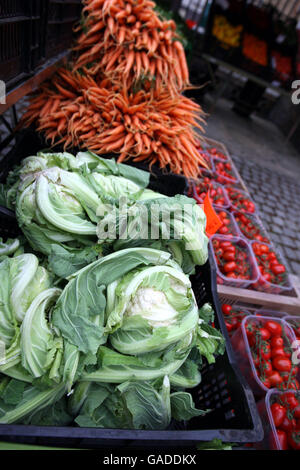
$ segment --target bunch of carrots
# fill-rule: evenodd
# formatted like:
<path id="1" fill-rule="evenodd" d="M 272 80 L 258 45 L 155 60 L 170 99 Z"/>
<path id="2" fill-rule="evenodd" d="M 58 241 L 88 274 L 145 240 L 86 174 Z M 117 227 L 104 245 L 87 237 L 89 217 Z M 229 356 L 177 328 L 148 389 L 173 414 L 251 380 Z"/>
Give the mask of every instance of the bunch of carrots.
<path id="1" fill-rule="evenodd" d="M 161 168 L 168 168 L 175 173 L 182 173 L 188 177 L 196 177 L 200 166 L 208 167 L 205 161 L 197 149 L 198 139 L 196 128 L 203 132 L 203 113 L 199 105 L 180 94 L 189 84 L 188 70 L 183 48 L 177 37 L 174 21 L 162 21 L 153 10 L 154 2 L 147 0 L 84 0 L 83 17 L 80 25 L 75 28 L 77 32 L 82 31 L 74 48 L 73 59 L 68 68 L 61 67 L 51 80 L 45 83 L 33 98 L 22 120 L 26 127 L 35 122 L 38 130 L 44 133 L 47 140 L 53 145 L 63 144 L 64 149 L 76 147 L 92 150 L 97 154 L 118 153 L 118 163 L 132 159 L 136 162 L 147 161 L 150 167 L 155 163 Z"/>
<path id="2" fill-rule="evenodd" d="M 134 0 L 130 1 L 116 0 L 86 0 L 83 10 L 84 17 L 83 22 L 76 30 L 83 30 L 74 50 L 79 53 L 74 64 L 75 70 L 85 67 L 89 67 L 89 73 L 95 75 L 99 71 L 104 71 L 107 76 L 122 82 L 128 89 L 139 80 L 146 82 L 155 78 L 155 87 L 158 92 L 162 85 L 166 85 L 174 93 L 189 85 L 189 74 L 184 49 L 176 33 L 176 25 L 173 20 L 161 21 L 153 9 L 155 3 L 148 0 Z"/>

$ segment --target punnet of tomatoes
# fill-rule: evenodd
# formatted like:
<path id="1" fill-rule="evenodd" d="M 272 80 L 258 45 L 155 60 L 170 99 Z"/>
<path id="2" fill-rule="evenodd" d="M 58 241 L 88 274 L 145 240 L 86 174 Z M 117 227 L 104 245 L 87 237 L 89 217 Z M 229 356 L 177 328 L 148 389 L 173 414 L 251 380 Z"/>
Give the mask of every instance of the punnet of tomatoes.
<path id="1" fill-rule="evenodd" d="M 224 209 L 216 209 L 216 212 L 218 216 L 222 222 L 222 225 L 217 232 L 217 234 L 223 235 L 229 237 L 235 237 L 239 235 L 238 229 L 232 214 Z"/>
<path id="2" fill-rule="evenodd" d="M 245 330 L 251 357 L 252 363 L 256 371 L 257 377 L 264 389 L 277 388 L 283 390 L 292 389 L 299 390 L 299 369 L 297 365 L 293 364 L 294 353 L 293 344 L 295 337 L 292 331 L 288 325 L 284 320 L 275 319 L 271 317 L 248 317 L 245 323 Z"/>
<path id="3" fill-rule="evenodd" d="M 234 333 L 236 329 L 238 329 L 244 317 L 249 316 L 250 312 L 245 309 L 244 307 L 237 305 L 232 305 L 225 303 L 223 303 L 221 308 L 224 318 L 225 325 L 230 337 Z"/>
<path id="4" fill-rule="evenodd" d="M 244 213 L 248 213 L 252 214 L 256 212 L 256 208 L 254 203 L 250 198 L 247 193 L 239 189 L 226 185 L 225 188 L 230 201 L 231 205 L 233 209 Z"/>
<path id="5" fill-rule="evenodd" d="M 215 166 L 216 180 L 218 183 L 225 184 L 229 183 L 228 184 L 232 183 L 233 184 L 238 182 L 238 178 L 230 162 L 228 161 L 215 160 L 214 165 Z"/>
<path id="6" fill-rule="evenodd" d="M 271 426 L 271 431 L 268 436 L 268 442 L 270 450 L 300 450 L 300 394 L 294 390 L 288 390 L 284 392 L 271 391 L 266 398 L 266 406 Z"/>
<path id="7" fill-rule="evenodd" d="M 225 236 L 215 235 L 210 239 L 210 248 L 213 254 L 213 259 L 216 265 L 217 277 L 217 283 L 227 285 L 246 288 L 251 284 L 257 282 L 259 275 L 256 264 L 254 262 L 250 247 L 246 241 L 240 238 L 235 238 L 229 239 Z"/>
<path id="8" fill-rule="evenodd" d="M 297 345 L 294 344 L 295 338 L 293 331 L 285 321 L 281 319 L 269 317 L 259 317 L 252 315 L 243 319 L 241 323 L 240 328 L 236 329 L 231 338 L 231 343 L 237 359 L 241 371 L 251 388 L 256 400 L 265 396 L 269 389 L 275 388 L 284 391 L 288 389 L 299 390 L 299 369 L 295 357 L 299 357 Z"/>
<path id="9" fill-rule="evenodd" d="M 289 280 L 287 271 L 279 256 L 275 252 L 271 245 L 255 241 L 251 241 L 252 248 L 258 267 L 260 274 L 258 281 L 253 287 L 254 289 L 276 294 L 286 291 L 291 290 L 292 286 Z"/>
<path id="10" fill-rule="evenodd" d="M 240 212 L 234 211 L 233 215 L 237 225 L 242 236 L 244 236 L 249 240 L 255 240 L 260 241 L 266 243 L 270 243 L 270 241 L 261 225 L 261 224 L 255 215 L 251 215 Z"/>
<path id="11" fill-rule="evenodd" d="M 226 192 L 222 186 L 216 183 L 207 175 L 201 179 L 201 182 L 194 186 L 194 197 L 199 203 L 203 203 L 205 198 L 208 192 L 213 205 L 217 207 L 228 208 L 230 204 Z"/>

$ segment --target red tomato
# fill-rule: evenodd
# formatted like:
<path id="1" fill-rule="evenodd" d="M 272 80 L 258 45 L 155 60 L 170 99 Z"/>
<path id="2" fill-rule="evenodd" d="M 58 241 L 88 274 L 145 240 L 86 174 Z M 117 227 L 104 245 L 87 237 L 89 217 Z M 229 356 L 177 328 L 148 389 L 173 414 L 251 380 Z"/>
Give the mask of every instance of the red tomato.
<path id="1" fill-rule="evenodd" d="M 288 419 L 290 418 L 286 415 L 283 419 L 282 423 L 280 425 L 280 429 L 285 431 L 287 432 L 295 429 L 297 424 L 295 419 L 294 418 Z"/>
<path id="2" fill-rule="evenodd" d="M 283 404 L 293 410 L 293 409 L 297 407 L 299 403 L 297 398 L 293 392 L 289 391 L 288 391 L 281 395 L 281 400 Z"/>
<path id="3" fill-rule="evenodd" d="M 271 388 L 271 383 L 268 377 L 267 377 L 262 380 L 261 381 L 265 387 L 270 388 Z"/>
<path id="4" fill-rule="evenodd" d="M 278 275 L 284 273 L 286 270 L 285 266 L 281 264 L 275 264 L 277 265 L 272 264 L 271 267 L 273 274 Z"/>
<path id="5" fill-rule="evenodd" d="M 270 345 L 271 344 L 267 343 L 262 346 L 261 347 L 259 351 L 260 357 L 261 357 L 267 360 L 271 358 L 271 350 Z"/>
<path id="6" fill-rule="evenodd" d="M 228 315 L 230 314 L 232 310 L 232 306 L 229 304 L 223 304 L 222 307 L 222 311 L 224 315 Z"/>
<path id="7" fill-rule="evenodd" d="M 236 268 L 236 263 L 234 261 L 230 261 L 226 263 L 225 263 L 223 267 L 224 272 L 227 273 L 234 272 Z"/>
<path id="8" fill-rule="evenodd" d="M 226 261 L 234 261 L 235 259 L 235 253 L 232 251 L 228 251 L 226 250 L 223 255 L 223 259 Z"/>
<path id="9" fill-rule="evenodd" d="M 278 387 L 281 383 L 282 385 L 283 379 L 280 375 L 278 371 L 273 371 L 273 373 L 268 377 L 270 381 L 272 387 Z"/>
<path id="10" fill-rule="evenodd" d="M 280 336 L 282 333 L 282 328 L 280 324 L 274 321 L 270 320 L 268 321 L 266 321 L 265 325 L 263 326 L 269 330 L 272 336 Z"/>
<path id="11" fill-rule="evenodd" d="M 287 356 L 285 352 L 283 347 L 275 347 L 271 349 L 271 353 L 272 357 L 278 356 L 282 356 L 286 357 Z"/>
<path id="12" fill-rule="evenodd" d="M 271 347 L 271 348 L 282 347 L 284 345 L 284 341 L 282 337 L 280 336 L 273 336 L 270 341 Z"/>
<path id="13" fill-rule="evenodd" d="M 261 336 L 262 340 L 267 340 L 271 337 L 271 333 L 265 328 L 260 328 L 259 332 Z"/>
<path id="14" fill-rule="evenodd" d="M 271 375 L 272 375 L 273 371 L 272 365 L 270 361 L 265 361 L 262 365 L 262 373 L 267 377 Z"/>
<path id="15" fill-rule="evenodd" d="M 286 415 L 286 408 L 278 403 L 273 403 L 270 408 L 274 423 L 276 427 L 280 427 Z"/>
<path id="16" fill-rule="evenodd" d="M 289 358 L 278 355 L 279 356 L 275 356 L 272 360 L 272 363 L 273 367 L 279 371 L 289 372 L 291 370 L 292 366 L 292 364 Z"/>

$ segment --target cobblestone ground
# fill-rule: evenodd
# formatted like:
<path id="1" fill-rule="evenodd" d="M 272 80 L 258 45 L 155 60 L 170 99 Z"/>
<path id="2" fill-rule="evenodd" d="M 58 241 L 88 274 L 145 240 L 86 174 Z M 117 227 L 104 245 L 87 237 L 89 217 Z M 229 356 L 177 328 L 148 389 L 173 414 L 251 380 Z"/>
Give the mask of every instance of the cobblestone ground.
<path id="1" fill-rule="evenodd" d="M 260 215 L 265 227 L 269 233 L 274 244 L 278 245 L 286 259 L 290 272 L 300 276 L 300 183 L 291 178 L 273 171 L 235 156 L 232 157 L 251 195 L 259 210 Z"/>
<path id="2" fill-rule="evenodd" d="M 213 113 L 207 120 L 207 136 L 222 142 L 226 145 L 235 163 L 238 170 L 259 210 L 260 216 L 274 244 L 278 246 L 285 258 L 290 272 L 300 276 L 300 153 L 290 144 L 285 142 L 283 137 L 278 129 L 270 123 L 256 118 L 249 119 L 241 118 L 232 111 L 229 103 L 224 100 L 220 100 Z"/>

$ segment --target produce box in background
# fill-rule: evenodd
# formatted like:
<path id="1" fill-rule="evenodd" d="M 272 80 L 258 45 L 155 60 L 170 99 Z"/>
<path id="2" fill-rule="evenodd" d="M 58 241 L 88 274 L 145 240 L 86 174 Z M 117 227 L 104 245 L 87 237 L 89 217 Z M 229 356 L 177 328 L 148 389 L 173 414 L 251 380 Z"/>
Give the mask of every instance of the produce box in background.
<path id="1" fill-rule="evenodd" d="M 214 1 L 211 6 L 205 34 L 204 51 L 226 62 L 228 62 L 234 65 L 238 65 L 240 54 L 243 28 L 244 8 L 244 1 L 232 0 L 226 3 L 226 7 Z"/>

